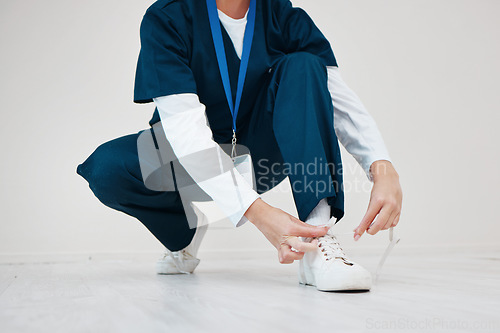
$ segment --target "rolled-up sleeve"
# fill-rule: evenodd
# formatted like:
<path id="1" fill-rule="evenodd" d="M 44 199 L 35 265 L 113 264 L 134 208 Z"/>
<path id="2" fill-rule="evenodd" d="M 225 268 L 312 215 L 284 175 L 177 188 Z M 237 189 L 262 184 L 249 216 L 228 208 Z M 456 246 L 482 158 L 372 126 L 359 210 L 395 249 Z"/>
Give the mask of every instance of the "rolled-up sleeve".
<path id="1" fill-rule="evenodd" d="M 173 18 L 168 17 L 167 13 L 161 9 L 154 7 L 150 7 L 143 16 L 140 27 L 140 35 L 141 47 L 137 63 L 134 90 L 134 103 L 146 103 L 153 102 L 153 98 L 167 95 L 183 93 L 196 93 L 196 83 L 191 68 L 189 67 L 188 52 L 188 46 L 184 34 L 186 33 L 176 26 Z"/>

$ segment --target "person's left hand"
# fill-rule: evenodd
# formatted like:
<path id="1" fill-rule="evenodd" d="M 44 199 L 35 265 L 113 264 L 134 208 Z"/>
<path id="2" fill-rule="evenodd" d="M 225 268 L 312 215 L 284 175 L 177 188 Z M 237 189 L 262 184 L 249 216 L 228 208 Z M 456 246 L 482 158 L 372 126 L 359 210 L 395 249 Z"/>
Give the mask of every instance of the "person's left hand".
<path id="1" fill-rule="evenodd" d="M 380 160 L 372 163 L 370 170 L 373 177 L 373 186 L 367 211 L 360 224 L 354 231 L 354 239 L 357 241 L 365 231 L 369 234 L 374 235 L 379 231 L 388 229 L 394 227 L 398 224 L 402 206 L 402 190 L 399 181 L 399 176 L 391 162 L 384 160 Z"/>

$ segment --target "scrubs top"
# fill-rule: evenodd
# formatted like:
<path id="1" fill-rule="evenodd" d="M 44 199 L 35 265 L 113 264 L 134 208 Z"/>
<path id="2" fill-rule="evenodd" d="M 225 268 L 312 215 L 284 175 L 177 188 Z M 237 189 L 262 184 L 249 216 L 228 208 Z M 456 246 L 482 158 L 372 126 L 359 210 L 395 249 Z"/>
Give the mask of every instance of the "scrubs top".
<path id="1" fill-rule="evenodd" d="M 134 92 L 134 103 L 150 103 L 156 97 L 184 93 L 195 93 L 206 107 L 206 114 L 216 143 L 230 143 L 232 136 L 232 119 L 219 70 L 209 22 L 206 0 L 158 0 L 147 9 L 142 20 L 140 28 L 141 48 L 137 64 Z M 305 11 L 299 8 L 294 8 L 289 0 L 256 0 L 256 16 L 254 36 L 250 53 L 250 58 L 239 111 L 237 118 L 237 128 L 244 124 L 252 109 L 260 88 L 270 74 L 270 69 L 283 55 L 299 51 L 312 53 L 319 57 L 326 66 L 338 66 L 335 57 L 328 41 Z M 240 62 L 229 36 L 221 23 L 221 26 L 234 101 Z M 149 123 L 152 125 L 161 120 L 156 108 Z"/>

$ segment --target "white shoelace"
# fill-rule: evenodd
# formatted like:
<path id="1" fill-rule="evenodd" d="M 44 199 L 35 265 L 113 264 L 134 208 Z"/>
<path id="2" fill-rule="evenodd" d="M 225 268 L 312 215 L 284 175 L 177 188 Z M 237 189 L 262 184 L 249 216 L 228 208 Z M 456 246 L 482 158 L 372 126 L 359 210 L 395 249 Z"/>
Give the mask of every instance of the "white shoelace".
<path id="1" fill-rule="evenodd" d="M 400 240 L 400 238 L 394 236 L 394 231 L 392 226 L 390 229 L 389 227 L 389 244 L 381 258 L 377 267 L 375 274 L 375 283 L 379 282 L 378 281 L 379 276 L 386 259 L 394 247 Z"/>
<path id="2" fill-rule="evenodd" d="M 339 259 L 343 260 L 345 264 L 352 265 L 352 263 L 347 260 L 347 256 L 340 245 L 340 244 L 334 234 L 328 234 L 318 238 L 318 246 L 325 257 L 325 261 L 329 261 L 333 259 Z"/>

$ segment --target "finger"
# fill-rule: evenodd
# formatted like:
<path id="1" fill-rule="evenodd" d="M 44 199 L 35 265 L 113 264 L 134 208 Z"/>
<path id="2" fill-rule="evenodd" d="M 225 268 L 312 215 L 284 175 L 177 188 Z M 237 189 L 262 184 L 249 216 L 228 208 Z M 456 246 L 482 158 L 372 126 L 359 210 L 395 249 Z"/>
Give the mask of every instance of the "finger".
<path id="1" fill-rule="evenodd" d="M 327 232 L 329 230 L 329 226 L 316 226 L 310 225 L 292 217 L 293 224 L 287 234 L 293 236 L 299 236 L 307 238 L 308 237 L 317 237 L 324 236 Z"/>
<path id="2" fill-rule="evenodd" d="M 377 201 L 371 201 L 367 210 L 367 211 L 361 221 L 359 226 L 354 230 L 354 236 L 355 240 L 358 240 L 370 225 L 373 221 L 375 217 L 379 212 L 382 206 L 382 203 Z"/>
<path id="3" fill-rule="evenodd" d="M 393 226 L 392 225 L 395 219 L 398 214 L 397 210 L 393 210 L 386 223 L 382 228 L 382 230 L 386 230 Z"/>
<path id="4" fill-rule="evenodd" d="M 395 219 L 392 225 L 392 227 L 398 226 L 397 225 L 398 223 L 400 218 L 400 214 L 398 214 Z"/>
<path id="5" fill-rule="evenodd" d="M 285 243 L 289 245 L 295 249 L 300 252 L 304 252 L 315 251 L 317 248 L 317 241 L 315 238 L 313 241 L 309 242 L 305 242 L 301 240 L 298 237 L 295 236 L 288 238 Z"/>
<path id="6" fill-rule="evenodd" d="M 304 254 L 303 252 L 295 252 L 291 250 L 290 246 L 286 244 L 282 244 L 279 255 L 280 263 L 285 264 L 290 264 L 294 262 L 295 260 L 299 260 L 303 258 Z"/>
<path id="7" fill-rule="evenodd" d="M 388 219 L 392 213 L 392 209 L 390 209 L 386 207 L 385 207 L 383 208 L 382 208 L 375 221 L 366 231 L 369 234 L 374 235 L 379 231 L 380 231 L 383 226 L 387 223 Z"/>

